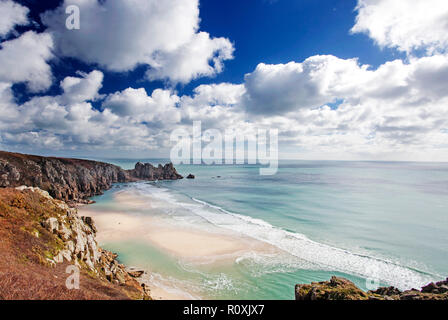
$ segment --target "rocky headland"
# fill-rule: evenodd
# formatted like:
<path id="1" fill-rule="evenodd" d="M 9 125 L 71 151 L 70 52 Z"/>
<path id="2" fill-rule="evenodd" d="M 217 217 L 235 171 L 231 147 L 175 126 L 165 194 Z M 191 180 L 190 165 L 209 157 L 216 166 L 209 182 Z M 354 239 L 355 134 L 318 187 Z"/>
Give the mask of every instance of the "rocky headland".
<path id="1" fill-rule="evenodd" d="M 394 287 L 381 287 L 376 290 L 365 292 L 360 289 L 352 282 L 344 278 L 333 276 L 330 281 L 316 282 L 309 284 L 298 284 L 295 288 L 295 296 L 296 300 L 379 300 L 448 300 L 448 279 L 434 283 L 430 283 L 418 290 L 419 289 L 413 289 L 402 291 Z"/>
<path id="2" fill-rule="evenodd" d="M 161 180 L 174 180 L 183 178 L 170 163 L 156 167 L 148 163 L 137 163 L 134 169 L 126 170 L 114 165 L 102 162 L 87 160 L 36 156 L 0 151 L 0 187 L 16 187 L 24 185 L 39 188 L 46 191 L 54 198 L 65 201 L 71 205 L 77 203 L 89 203 L 88 198 L 100 194 L 105 190 L 110 189 L 113 183 L 132 182 L 142 180 L 150 181 Z"/>
<path id="3" fill-rule="evenodd" d="M 75 206 L 79 203 L 90 203 L 89 197 L 101 194 L 115 183 L 127 182 L 183 179 L 171 163 L 155 167 L 148 163 L 137 163 L 133 170 L 126 170 L 114 165 L 96 161 L 28 155 L 0 151 L 0 253 L 0 299 L 151 299 L 149 291 L 143 284 L 136 280 L 144 273 L 140 270 L 132 270 L 119 263 L 116 254 L 100 248 L 96 240 L 96 228 L 92 217 L 80 217 Z M 70 265 L 75 266 L 80 270 L 80 290 L 71 289 L 66 286 L 67 273 L 65 268 Z"/>

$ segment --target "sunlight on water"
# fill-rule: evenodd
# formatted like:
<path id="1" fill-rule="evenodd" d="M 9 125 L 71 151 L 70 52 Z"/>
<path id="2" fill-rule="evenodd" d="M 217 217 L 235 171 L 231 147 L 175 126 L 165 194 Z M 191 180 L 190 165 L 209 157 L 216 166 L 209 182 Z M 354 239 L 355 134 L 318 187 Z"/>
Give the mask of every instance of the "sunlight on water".
<path id="1" fill-rule="evenodd" d="M 194 226 L 205 231 L 216 230 L 241 234 L 278 248 L 279 253 L 244 252 L 235 257 L 231 264 L 201 263 L 190 263 L 145 243 L 106 243 L 106 247 L 119 253 L 123 262 L 151 270 L 155 281 L 172 289 L 189 292 L 191 297 L 264 299 L 293 299 L 294 284 L 326 280 L 332 275 L 340 275 L 350 279 L 363 289 L 367 289 L 366 279 L 376 279 L 380 285 L 393 285 L 403 289 L 421 286 L 429 281 L 442 279 L 448 269 L 448 226 L 446 213 L 448 206 L 448 165 L 439 164 L 385 163 L 357 162 L 314 162 L 296 161 L 282 163 L 278 175 L 269 177 L 260 177 L 256 166 L 178 166 L 178 170 L 185 175 L 191 172 L 197 176 L 196 180 L 187 180 L 119 185 L 96 199 L 97 203 L 91 206 L 91 210 L 114 210 L 162 217 L 178 224 Z M 124 190 L 147 199 L 154 205 L 143 209 L 120 207 L 113 195 Z M 133 161 L 117 161 L 124 167 L 129 167 Z"/>

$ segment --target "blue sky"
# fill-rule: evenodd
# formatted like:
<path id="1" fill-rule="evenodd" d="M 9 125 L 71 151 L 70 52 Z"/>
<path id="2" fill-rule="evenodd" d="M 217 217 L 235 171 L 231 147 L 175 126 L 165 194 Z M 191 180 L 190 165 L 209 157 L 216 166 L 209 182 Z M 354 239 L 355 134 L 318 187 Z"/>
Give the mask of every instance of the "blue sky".
<path id="1" fill-rule="evenodd" d="M 280 157 L 306 159 L 448 161 L 448 91 L 448 27 L 446 23 L 448 4 L 445 0 L 343 0 L 254 0 L 250 1 L 182 0 L 83 0 L 40 1 L 34 0 L 0 0 L 3 19 L 0 23 L 0 123 L 0 149 L 41 154 L 122 157 L 168 156 L 170 149 L 170 136 L 174 129 L 190 130 L 193 121 L 202 121 L 204 130 L 235 128 L 242 134 L 254 134 L 259 128 L 279 130 Z M 80 11 L 80 30 L 71 30 L 66 27 L 66 7 L 76 5 Z"/>

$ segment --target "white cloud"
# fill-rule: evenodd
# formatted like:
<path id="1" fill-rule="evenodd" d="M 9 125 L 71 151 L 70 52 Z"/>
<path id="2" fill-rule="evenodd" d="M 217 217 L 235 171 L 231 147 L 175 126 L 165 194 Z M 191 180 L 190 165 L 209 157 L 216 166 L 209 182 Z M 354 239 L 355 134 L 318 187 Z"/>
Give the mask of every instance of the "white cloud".
<path id="1" fill-rule="evenodd" d="M 0 113 L 1 117 L 0 124 L 0 132 L 9 128 L 8 124 L 12 121 L 17 119 L 18 112 L 14 106 L 14 99 L 13 94 L 11 88 L 12 84 L 8 83 L 4 83 L 0 82 Z"/>
<path id="2" fill-rule="evenodd" d="M 150 67 L 148 75 L 151 79 L 168 79 L 174 82 L 187 82 L 192 79 L 203 76 L 211 76 L 222 71 L 223 61 L 232 58 L 233 48 L 229 40 L 222 38 L 212 38 L 205 32 L 198 33 L 199 25 L 199 5 L 198 0 L 116 0 L 110 1 L 86 0 L 80 1 L 66 0 L 59 8 L 42 15 L 42 20 L 54 36 L 59 54 L 65 56 L 78 58 L 89 63 L 96 63 L 110 70 L 119 72 L 132 70 L 139 65 L 146 65 Z M 65 26 L 65 7 L 74 4 L 80 8 L 81 17 L 80 30 L 68 30 Z"/>
<path id="3" fill-rule="evenodd" d="M 111 109 L 106 108 L 102 111 L 95 109 L 90 102 L 78 101 L 81 96 L 89 99 L 97 95 L 92 91 L 85 95 L 82 89 L 82 82 L 88 83 L 93 78 L 99 79 L 103 76 L 99 71 L 94 71 L 89 74 L 81 74 L 81 78 L 71 77 L 65 79 L 60 83 L 65 85 L 68 90 L 59 96 L 49 96 L 35 97 L 21 105 L 17 105 L 11 98 L 10 88 L 6 86 L 0 86 L 0 110 L 16 110 L 7 117 L 0 118 L 0 142 L 10 147 L 30 148 L 38 151 L 43 149 L 48 150 L 110 150 L 121 151 L 130 149 L 137 150 L 147 150 L 157 146 L 153 138 L 159 134 L 157 127 L 153 128 L 144 123 L 147 116 L 144 109 L 141 113 L 125 117 L 113 113 Z M 152 94 L 160 100 L 158 91 Z M 73 83 L 80 86 L 73 90 Z"/>
<path id="4" fill-rule="evenodd" d="M 198 106 L 209 105 L 218 105 L 231 106 L 235 105 L 241 101 L 241 98 L 245 91 L 244 85 L 233 84 L 229 83 L 223 83 L 219 84 L 214 84 L 200 85 L 194 89 L 194 105 Z"/>
<path id="5" fill-rule="evenodd" d="M 194 89 L 194 94 L 191 96 L 182 96 L 179 104 L 182 117 L 181 123 L 189 127 L 194 121 L 201 120 L 204 128 L 224 129 L 237 126 L 242 130 L 245 125 L 245 115 L 244 110 L 241 106 L 240 102 L 245 90 L 243 85 L 239 85 L 227 83 L 220 84 L 202 85 Z"/>
<path id="6" fill-rule="evenodd" d="M 49 88 L 52 83 L 52 75 L 51 68 L 47 62 L 53 58 L 52 50 L 53 44 L 51 36 L 46 33 L 42 33 L 38 34 L 33 31 L 29 31 L 15 39 L 1 43 L 0 58 L 0 82 L 15 83 L 25 82 L 30 90 L 34 92 L 42 91 Z"/>
<path id="7" fill-rule="evenodd" d="M 85 101 L 94 100 L 99 97 L 98 92 L 101 88 L 104 75 L 99 71 L 95 70 L 88 74 L 82 73 L 78 74 L 83 78 L 73 77 L 67 77 L 62 81 L 60 85 L 64 92 L 63 99 L 70 103 L 77 102 L 81 102 Z"/>
<path id="8" fill-rule="evenodd" d="M 410 54 L 407 60 L 388 61 L 375 69 L 359 63 L 357 59 L 342 59 L 329 55 L 317 55 L 299 62 L 271 65 L 260 63 L 254 71 L 246 75 L 243 84 L 222 83 L 201 85 L 194 89 L 192 95 L 179 96 L 171 90 L 156 89 L 150 94 L 143 88 L 130 88 L 103 96 L 99 95 L 104 75 L 98 70 L 65 78 L 60 84 L 63 93 L 58 96 L 35 97 L 21 106 L 16 104 L 11 89 L 14 82 L 25 82 L 33 90 L 43 90 L 51 84 L 51 71 L 48 65 L 52 46 L 51 35 L 29 32 L 16 39 L 2 43 L 0 81 L 0 143 L 7 146 L 59 150 L 81 150 L 85 152 L 143 152 L 147 150 L 168 150 L 170 131 L 180 127 L 189 129 L 193 121 L 201 120 L 204 130 L 210 128 L 220 129 L 237 128 L 241 134 L 254 133 L 257 127 L 279 128 L 280 151 L 285 157 L 349 159 L 448 160 L 448 92 L 445 85 L 448 81 L 448 55 L 444 51 L 445 35 L 437 31 L 421 41 L 419 32 L 391 18 L 394 14 L 378 15 L 386 6 L 385 1 L 360 1 L 359 17 L 354 31 L 368 32 L 360 27 L 364 25 L 379 44 L 398 48 L 410 53 L 417 49 L 427 49 L 428 56 L 417 58 Z M 141 63 L 151 65 L 148 77 L 184 82 L 203 75 L 212 76 L 223 68 L 222 61 L 231 57 L 234 48 L 226 38 L 211 38 L 207 33 L 198 32 L 198 1 L 169 0 L 165 2 L 109 0 L 100 5 L 96 0 L 76 1 L 81 7 L 81 16 L 87 16 L 87 26 L 82 20 L 80 33 L 67 34 L 56 12 L 45 15 L 46 20 L 58 41 L 58 50 L 69 57 L 78 55 L 85 61 L 94 62 L 113 70 L 129 70 Z M 428 31 L 437 20 L 420 20 L 416 23 Z M 404 3 L 398 1 L 387 6 L 393 13 Z M 93 107 L 92 101 L 105 97 L 100 110 Z M 118 26 L 113 25 L 114 21 L 124 21 Z M 100 29 L 101 23 L 110 29 Z M 404 22 L 408 17 L 407 8 L 405 13 Z"/>
<path id="9" fill-rule="evenodd" d="M 209 33 L 201 32 L 194 35 L 191 41 L 172 52 L 162 53 L 157 54 L 154 58 L 154 62 L 151 63 L 152 69 L 148 70 L 147 75 L 150 80 L 163 79 L 167 79 L 173 82 L 187 83 L 191 80 L 203 76 L 213 76 L 219 73 L 223 70 L 223 61 L 232 59 L 234 50 L 233 46 L 227 38 L 216 38 L 210 39 Z"/>
<path id="10" fill-rule="evenodd" d="M 307 157 L 311 154 L 319 157 L 349 159 L 372 159 L 384 157 L 384 159 L 403 159 L 411 154 L 415 159 L 438 160 L 448 160 L 448 107 L 448 92 L 443 88 L 448 79 L 448 55 L 435 55 L 430 57 L 412 58 L 406 63 L 400 60 L 385 63 L 375 70 L 359 64 L 355 59 L 344 60 L 331 56 L 317 56 L 308 58 L 303 63 L 291 62 L 287 64 L 271 65 L 260 64 L 255 71 L 246 76 L 245 86 L 246 90 L 240 102 L 241 107 L 248 111 L 248 120 L 256 125 L 267 125 L 279 129 L 279 136 L 285 149 L 296 150 L 295 156 Z M 340 105 L 332 108 L 326 105 L 337 100 Z"/>
<path id="11" fill-rule="evenodd" d="M 14 2 L 10 0 L 0 0 L 0 10 L 1 14 L 0 25 L 0 37 L 3 37 L 7 35 L 13 30 L 16 25 L 27 25 L 29 22 L 27 16 L 29 12 L 29 9 Z"/>
<path id="12" fill-rule="evenodd" d="M 381 46 L 394 48 L 409 53 L 419 49 L 423 49 L 430 53 L 438 51 L 446 51 L 448 48 L 448 1 L 442 0 L 358 0 L 356 23 L 351 31 L 354 33 L 366 33 Z"/>
<path id="13" fill-rule="evenodd" d="M 281 114 L 292 111 L 296 111 L 301 108 L 309 108 L 318 107 L 339 98 L 343 98 L 357 86 L 357 79 L 361 78 L 366 72 L 368 66 L 359 66 L 356 59 L 343 60 L 333 56 L 313 56 L 301 63 L 291 62 L 286 64 L 268 65 L 262 63 L 258 65 L 254 72 L 247 74 L 245 78 L 245 86 L 247 91 L 245 104 L 248 111 L 254 114 L 266 114 L 270 115 Z"/>
<path id="14" fill-rule="evenodd" d="M 279 128 L 280 150 L 285 157 L 352 159 L 403 159 L 412 155 L 414 160 L 448 160 L 448 147 L 446 143 L 448 136 L 448 94 L 436 83 L 448 78 L 448 56 L 438 55 L 411 60 L 408 64 L 398 60 L 386 63 L 374 71 L 360 65 L 354 60 L 344 60 L 329 56 L 312 57 L 301 63 L 272 66 L 252 73 L 248 80 L 263 84 L 255 90 L 246 84 L 235 85 L 227 83 L 203 85 L 196 88 L 192 96 L 179 96 L 168 90 L 155 89 L 149 96 L 144 88 L 136 89 L 131 88 L 108 95 L 102 104 L 102 110 L 97 110 L 87 101 L 80 101 L 81 96 L 88 100 L 98 95 L 96 89 L 83 96 L 68 83 L 83 88 L 82 84 L 101 77 L 98 71 L 64 79 L 65 91 L 61 96 L 52 97 L 48 96 L 34 98 L 23 105 L 15 106 L 8 84 L 0 87 L 0 108 L 10 115 L 8 119 L 0 119 L 0 140 L 6 145 L 65 150 L 91 150 L 117 152 L 155 150 L 168 152 L 170 132 L 179 127 L 190 129 L 193 121 L 201 120 L 203 129 L 213 128 L 223 130 L 234 128 L 241 134 L 255 133 L 257 128 Z M 274 104 L 275 100 L 288 102 L 288 108 L 269 109 L 263 108 L 257 109 L 246 105 L 249 93 L 252 100 Z M 336 109 L 320 103 L 336 96 L 344 100 Z M 277 83 L 288 90 L 274 90 L 265 95 L 271 83 Z M 301 88 L 308 82 L 313 88 L 307 91 Z M 98 88 L 102 85 L 97 81 L 93 87 Z M 303 76 L 307 81 L 300 81 Z"/>
<path id="15" fill-rule="evenodd" d="M 168 90 L 157 89 L 153 91 L 152 95 L 148 97 L 146 90 L 143 88 L 138 89 L 128 88 L 126 90 L 109 95 L 103 104 L 104 108 L 109 110 L 115 114 L 122 117 L 130 117 L 138 120 L 142 122 L 166 122 L 161 124 L 175 123 L 180 121 L 180 113 L 176 105 L 179 101 L 179 97 Z"/>

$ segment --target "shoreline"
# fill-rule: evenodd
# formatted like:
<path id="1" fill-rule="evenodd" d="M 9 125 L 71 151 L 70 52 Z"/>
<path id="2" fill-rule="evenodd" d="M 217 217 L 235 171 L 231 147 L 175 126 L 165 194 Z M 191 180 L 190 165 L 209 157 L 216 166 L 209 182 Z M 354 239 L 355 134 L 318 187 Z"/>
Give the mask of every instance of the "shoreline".
<path id="1" fill-rule="evenodd" d="M 139 196 L 128 191 L 120 191 L 113 195 L 119 209 L 109 210 L 96 210 L 85 204 L 79 208 L 79 215 L 92 217 L 97 227 L 97 239 L 101 246 L 106 243 L 133 241 L 155 248 L 161 252 L 177 260 L 191 264 L 224 266 L 234 263 L 235 259 L 245 253 L 253 252 L 270 254 L 278 252 L 278 248 L 252 238 L 226 230 L 224 232 L 217 227 L 212 227 L 208 230 L 177 224 L 162 217 L 156 217 L 151 215 L 126 213 L 120 208 L 137 209 L 150 209 L 159 205 L 158 200 Z M 168 283 L 159 284 L 161 281 L 151 281 L 151 269 L 138 266 L 137 270 L 145 270 L 145 275 L 135 280 L 149 287 L 153 299 L 170 300 L 201 299 L 206 298 Z"/>
<path id="2" fill-rule="evenodd" d="M 142 275 L 134 278 L 140 285 L 144 286 L 149 289 L 150 295 L 153 300 L 194 300 L 190 294 L 175 293 L 168 290 L 161 285 L 157 286 L 151 282 L 145 279 L 147 275 L 151 274 L 150 270 L 143 268 L 125 265 L 125 269 L 129 272 L 136 271 L 143 271 Z M 76 203 L 75 207 L 78 211 L 78 216 L 87 216 L 93 218 L 97 229 L 96 238 L 100 246 L 102 245 L 101 241 L 101 237 L 104 231 L 98 222 L 98 215 L 93 211 L 88 210 L 89 205 L 97 203 L 93 201 L 89 203 Z M 119 260 L 119 254 L 118 257 Z"/>

